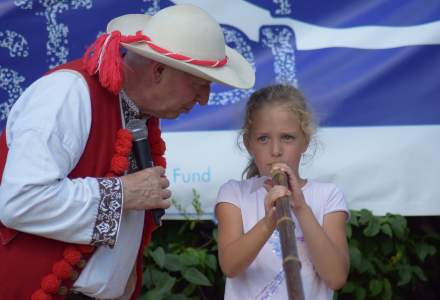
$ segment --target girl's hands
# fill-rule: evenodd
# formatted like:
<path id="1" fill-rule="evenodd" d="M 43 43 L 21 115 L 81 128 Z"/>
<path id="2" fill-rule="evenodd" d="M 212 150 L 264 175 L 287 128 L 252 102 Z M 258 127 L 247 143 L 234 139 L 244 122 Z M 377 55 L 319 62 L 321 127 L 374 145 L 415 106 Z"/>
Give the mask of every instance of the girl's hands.
<path id="1" fill-rule="evenodd" d="M 302 208 L 306 207 L 307 205 L 305 201 L 304 196 L 301 189 L 300 179 L 294 174 L 292 170 L 287 164 L 281 163 L 276 163 L 272 165 L 272 170 L 280 170 L 286 173 L 288 176 L 289 189 L 290 189 L 292 197 L 291 198 L 291 206 L 294 212 L 298 211 Z"/>
<path id="2" fill-rule="evenodd" d="M 275 211 L 276 209 L 276 200 L 282 197 L 287 195 L 287 196 L 291 194 L 289 190 L 285 186 L 277 185 L 273 186 L 272 180 L 269 180 L 264 183 L 264 186 L 268 192 L 265 198 L 265 211 L 266 227 L 271 233 L 275 229 L 277 220 Z"/>

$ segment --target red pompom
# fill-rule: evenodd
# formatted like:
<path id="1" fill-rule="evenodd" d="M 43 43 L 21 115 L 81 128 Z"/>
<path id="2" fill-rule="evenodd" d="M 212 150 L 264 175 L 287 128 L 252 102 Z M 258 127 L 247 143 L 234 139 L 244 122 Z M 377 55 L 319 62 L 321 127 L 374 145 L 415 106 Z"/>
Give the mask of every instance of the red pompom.
<path id="1" fill-rule="evenodd" d="M 151 145 L 151 151 L 152 155 L 163 155 L 166 149 L 166 147 L 165 143 L 161 138 L 160 140 L 156 141 L 156 143 Z"/>
<path id="2" fill-rule="evenodd" d="M 116 140 L 114 149 L 116 154 L 118 154 L 124 156 L 128 156 L 130 153 L 132 149 L 132 144 L 131 140 L 129 141 L 128 141 L 120 139 Z"/>
<path id="3" fill-rule="evenodd" d="M 128 158 L 124 156 L 116 155 L 112 158 L 111 165 L 111 171 L 118 175 L 122 175 L 128 168 L 129 164 Z"/>
<path id="4" fill-rule="evenodd" d="M 47 293 L 53 294 L 57 293 L 59 288 L 61 284 L 61 280 L 60 280 L 53 274 L 49 274 L 49 275 L 44 276 L 41 282 L 41 288 Z"/>
<path id="5" fill-rule="evenodd" d="M 161 133 L 160 129 L 156 127 L 157 128 L 151 128 L 151 126 L 150 125 L 148 132 L 148 140 L 150 143 L 154 143 L 156 140 L 161 139 Z"/>
<path id="6" fill-rule="evenodd" d="M 77 249 L 72 246 L 67 246 L 64 251 L 63 256 L 66 261 L 72 265 L 76 265 L 80 260 L 81 258 L 81 254 Z"/>
<path id="7" fill-rule="evenodd" d="M 132 139 L 132 134 L 128 129 L 124 128 L 120 128 L 117 132 L 116 135 L 116 139 L 119 140 L 123 140 L 131 143 Z"/>
<path id="8" fill-rule="evenodd" d="M 166 159 L 162 156 L 153 156 L 153 161 L 156 166 L 163 166 L 161 167 L 166 168 Z"/>
<path id="9" fill-rule="evenodd" d="M 44 290 L 40 289 L 38 290 L 32 294 L 31 299 L 32 300 L 52 300 L 52 296 L 46 293 Z"/>
<path id="10" fill-rule="evenodd" d="M 155 117 L 150 117 L 148 120 L 148 141 L 151 147 L 151 152 L 153 159 L 154 165 L 159 166 L 166 167 L 166 161 L 163 156 L 165 152 L 166 148 L 166 144 L 161 137 L 161 131 L 159 127 L 159 119 Z"/>
<path id="11" fill-rule="evenodd" d="M 95 247 L 91 245 L 77 245 L 77 247 L 81 253 L 88 254 L 92 253 L 95 249 Z"/>
<path id="12" fill-rule="evenodd" d="M 149 136 L 153 136 L 156 138 L 159 133 L 160 136 L 159 119 L 155 117 L 150 117 L 147 122 L 148 128 L 148 134 Z"/>
<path id="13" fill-rule="evenodd" d="M 62 260 L 55 263 L 52 268 L 52 272 L 60 279 L 71 279 L 72 274 L 73 270 L 72 266 L 67 262 L 64 260 Z"/>

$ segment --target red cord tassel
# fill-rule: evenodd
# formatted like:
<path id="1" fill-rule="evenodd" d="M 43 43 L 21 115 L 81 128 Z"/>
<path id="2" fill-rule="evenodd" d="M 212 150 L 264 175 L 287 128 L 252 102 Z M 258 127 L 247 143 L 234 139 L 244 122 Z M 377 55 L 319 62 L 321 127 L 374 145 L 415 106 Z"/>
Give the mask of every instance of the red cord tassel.
<path id="1" fill-rule="evenodd" d="M 113 93 L 116 94 L 120 91 L 123 81 L 122 58 L 121 59 L 120 46 L 120 42 L 131 43 L 148 40 L 148 38 L 139 32 L 133 36 L 122 36 L 119 31 L 112 31 L 114 32 L 101 35 L 87 50 L 83 57 L 83 64 L 86 71 L 91 75 L 98 73 L 100 83 L 106 88 Z"/>

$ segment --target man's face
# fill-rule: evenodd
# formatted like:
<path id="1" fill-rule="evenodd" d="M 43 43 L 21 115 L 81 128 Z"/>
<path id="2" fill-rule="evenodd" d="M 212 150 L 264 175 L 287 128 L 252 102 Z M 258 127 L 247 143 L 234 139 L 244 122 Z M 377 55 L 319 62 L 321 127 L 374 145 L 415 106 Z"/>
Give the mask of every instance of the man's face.
<path id="1" fill-rule="evenodd" d="M 198 102 L 201 106 L 207 104 L 209 98 L 211 82 L 204 79 L 199 78 L 192 75 L 169 67 L 165 67 L 162 72 L 160 81 L 155 88 L 156 90 L 157 101 L 154 107 L 150 110 L 156 117 L 168 119 L 174 119 L 183 113 L 188 113 Z"/>

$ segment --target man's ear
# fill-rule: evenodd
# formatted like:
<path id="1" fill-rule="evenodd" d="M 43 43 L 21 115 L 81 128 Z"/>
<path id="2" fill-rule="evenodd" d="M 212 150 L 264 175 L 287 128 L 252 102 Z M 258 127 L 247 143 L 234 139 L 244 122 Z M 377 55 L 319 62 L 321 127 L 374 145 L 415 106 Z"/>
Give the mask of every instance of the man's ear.
<path id="1" fill-rule="evenodd" d="M 161 81 L 163 74 L 164 71 L 166 67 L 164 64 L 157 62 L 153 62 L 153 79 L 155 83 L 159 83 Z"/>

